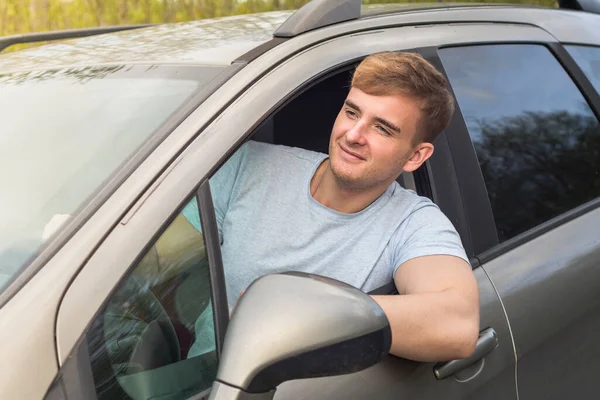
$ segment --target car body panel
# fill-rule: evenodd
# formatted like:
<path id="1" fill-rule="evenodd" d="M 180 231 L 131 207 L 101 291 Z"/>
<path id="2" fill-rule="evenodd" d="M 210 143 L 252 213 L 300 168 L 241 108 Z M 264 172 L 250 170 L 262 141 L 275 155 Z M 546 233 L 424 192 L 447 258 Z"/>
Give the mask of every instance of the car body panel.
<path id="1" fill-rule="evenodd" d="M 520 395 L 525 398 L 561 399 L 566 398 L 593 398 L 597 390 L 596 360 L 600 353 L 600 344 L 597 333 L 600 329 L 600 238 L 598 234 L 600 223 L 600 209 L 595 209 L 548 232 L 484 264 L 484 268 L 488 272 L 503 300 L 514 336 L 518 358 L 518 375 Z"/>
<path id="2" fill-rule="evenodd" d="M 53 273 L 54 269 L 50 265 L 33 278 L 28 286 L 21 290 L 10 302 L 0 309 L 0 340 L 7 345 L 2 346 L 2 358 L 0 362 L 0 397 L 7 399 L 41 399 L 58 372 L 55 344 L 55 317 L 62 293 L 67 285 L 68 280 L 61 282 L 56 280 Z M 24 385 L 22 379 L 27 376 L 28 384 Z"/>

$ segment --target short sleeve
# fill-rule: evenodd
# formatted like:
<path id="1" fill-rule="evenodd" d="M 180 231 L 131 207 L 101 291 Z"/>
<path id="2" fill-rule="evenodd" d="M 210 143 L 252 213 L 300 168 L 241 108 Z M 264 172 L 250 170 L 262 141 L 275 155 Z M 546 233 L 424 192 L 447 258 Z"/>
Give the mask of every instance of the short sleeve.
<path id="1" fill-rule="evenodd" d="M 194 196 L 190 201 L 184 208 L 182 212 L 183 215 L 188 221 L 198 232 L 202 233 L 201 225 L 198 206 L 196 197 Z"/>
<path id="2" fill-rule="evenodd" d="M 242 160 L 244 159 L 247 147 L 247 142 L 228 160 L 221 167 L 209 180 L 210 187 L 215 214 L 217 222 L 220 240 L 222 241 L 222 225 L 225 218 L 240 171 Z M 200 220 L 197 203 L 195 197 L 185 207 L 182 213 L 191 224 L 201 233 L 201 229 Z"/>
<path id="3" fill-rule="evenodd" d="M 399 227 L 392 238 L 393 242 L 392 263 L 395 273 L 398 267 L 407 261 L 419 257 L 437 255 L 448 255 L 458 257 L 470 263 L 466 254 L 459 235 L 450 221 L 434 203 L 424 203 L 417 207 Z"/>

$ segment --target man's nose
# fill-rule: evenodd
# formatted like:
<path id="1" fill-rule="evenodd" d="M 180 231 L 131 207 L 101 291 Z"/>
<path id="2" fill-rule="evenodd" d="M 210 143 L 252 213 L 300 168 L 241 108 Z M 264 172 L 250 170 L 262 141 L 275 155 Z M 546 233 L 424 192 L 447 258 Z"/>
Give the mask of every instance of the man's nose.
<path id="1" fill-rule="evenodd" d="M 360 144 L 363 144 L 365 140 L 366 127 L 364 121 L 358 121 L 355 125 L 348 130 L 345 135 L 348 142 Z"/>

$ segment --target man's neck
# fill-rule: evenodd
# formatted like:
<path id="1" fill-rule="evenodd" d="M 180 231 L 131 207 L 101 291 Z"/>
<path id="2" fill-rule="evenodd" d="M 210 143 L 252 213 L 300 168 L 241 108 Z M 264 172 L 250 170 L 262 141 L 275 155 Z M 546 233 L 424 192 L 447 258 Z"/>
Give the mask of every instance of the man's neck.
<path id="1" fill-rule="evenodd" d="M 343 213 L 350 214 L 359 212 L 366 208 L 384 193 L 389 185 L 379 185 L 372 188 L 364 189 L 354 189 L 341 186 L 333 174 L 329 166 L 329 159 L 325 159 L 317 169 L 310 183 L 310 192 L 313 198 L 321 204 L 336 211 Z"/>

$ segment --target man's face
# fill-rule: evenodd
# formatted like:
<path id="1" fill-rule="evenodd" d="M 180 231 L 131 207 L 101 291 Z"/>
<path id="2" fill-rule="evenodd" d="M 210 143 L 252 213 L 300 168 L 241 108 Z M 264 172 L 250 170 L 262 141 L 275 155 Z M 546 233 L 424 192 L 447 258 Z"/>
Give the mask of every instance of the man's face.
<path id="1" fill-rule="evenodd" d="M 347 188 L 357 190 L 370 188 L 380 185 L 388 186 L 400 175 L 405 164 L 416 150 L 412 141 L 417 132 L 417 126 L 421 113 L 415 100 L 410 98 L 398 95 L 380 96 L 370 95 L 352 87 L 334 124 L 329 144 L 330 168 L 338 182 Z"/>

